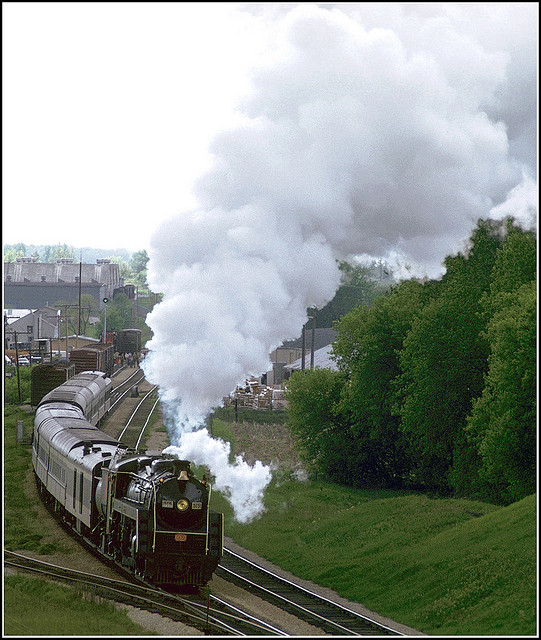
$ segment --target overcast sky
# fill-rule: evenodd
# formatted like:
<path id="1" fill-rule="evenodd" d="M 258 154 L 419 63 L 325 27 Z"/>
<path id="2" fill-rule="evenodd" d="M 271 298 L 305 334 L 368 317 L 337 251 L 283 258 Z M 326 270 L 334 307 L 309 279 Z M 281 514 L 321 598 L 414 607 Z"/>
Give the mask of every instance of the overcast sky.
<path id="1" fill-rule="evenodd" d="M 397 244 L 416 260 L 424 258 L 414 244 L 430 240 L 433 261 L 463 238 L 476 215 L 498 208 L 503 215 L 510 194 L 531 219 L 531 206 L 523 202 L 536 193 L 537 3 L 420 3 L 352 3 L 311 5 L 291 3 L 18 3 L 3 2 L 3 243 L 56 244 L 137 250 L 150 247 L 150 238 L 159 223 L 198 205 L 223 206 L 242 189 L 281 199 L 280 187 L 296 194 L 295 206 L 325 215 L 334 200 L 339 215 L 332 225 L 354 239 L 344 251 L 388 255 Z M 352 223 L 342 225 L 338 190 L 349 180 L 363 185 L 362 191 L 348 190 L 348 202 L 357 210 Z M 439 182 L 452 181 L 473 207 L 457 221 L 447 212 L 458 205 L 454 193 Z M 269 166 L 278 168 L 279 186 L 269 186 Z M 302 154 L 304 136 L 312 136 L 312 154 Z M 233 163 L 244 166 L 245 185 L 239 180 Z M 218 161 L 210 173 L 209 144 Z M 232 174 L 234 184 L 226 197 L 224 184 Z M 440 161 L 443 169 L 437 176 L 430 173 Z M 269 122 L 276 126 L 272 135 L 264 127 Z M 380 214 L 383 199 L 389 217 Z M 424 233 L 408 233 L 416 224 Z M 447 213 L 435 215 L 440 203 Z M 342 182 L 327 177 L 341 173 Z M 343 237 L 330 240 L 343 246 Z"/>

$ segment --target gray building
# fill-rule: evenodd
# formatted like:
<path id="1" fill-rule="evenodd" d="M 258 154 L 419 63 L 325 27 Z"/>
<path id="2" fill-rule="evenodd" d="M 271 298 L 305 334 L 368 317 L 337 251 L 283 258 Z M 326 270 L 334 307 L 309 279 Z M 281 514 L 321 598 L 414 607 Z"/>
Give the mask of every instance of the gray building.
<path id="1" fill-rule="evenodd" d="M 296 369 L 295 362 L 301 369 L 302 357 L 302 337 L 295 340 L 285 342 L 278 348 L 270 354 L 270 358 L 272 365 L 272 369 L 267 372 L 267 384 L 271 386 L 279 384 L 290 377 L 292 370 Z M 314 332 L 314 356 L 319 354 L 319 358 L 322 354 L 321 348 L 329 347 L 325 352 L 325 355 L 331 350 L 329 346 L 336 337 L 337 333 L 333 328 L 316 328 Z M 310 328 L 305 331 L 305 361 L 307 364 L 306 368 L 309 369 L 311 364 L 312 330 Z M 321 368 L 321 361 L 316 365 Z"/>
<path id="2" fill-rule="evenodd" d="M 124 281 L 120 276 L 119 265 L 107 259 L 98 259 L 95 264 L 80 264 L 71 259 L 60 259 L 55 263 L 38 263 L 29 258 L 18 258 L 16 262 L 4 263 L 4 307 L 25 308 L 40 308 L 53 305 L 60 300 L 74 304 L 78 303 L 79 293 L 91 295 L 101 307 L 104 297 L 112 298 L 115 290 L 124 286 Z"/>
<path id="3" fill-rule="evenodd" d="M 58 337 L 59 323 L 59 310 L 48 307 L 40 309 L 20 309 L 8 308 L 4 310 L 4 335 L 5 341 L 4 348 L 10 350 L 15 348 L 15 336 L 17 336 L 17 342 L 21 344 L 30 345 L 33 341 L 41 339 L 52 339 Z"/>

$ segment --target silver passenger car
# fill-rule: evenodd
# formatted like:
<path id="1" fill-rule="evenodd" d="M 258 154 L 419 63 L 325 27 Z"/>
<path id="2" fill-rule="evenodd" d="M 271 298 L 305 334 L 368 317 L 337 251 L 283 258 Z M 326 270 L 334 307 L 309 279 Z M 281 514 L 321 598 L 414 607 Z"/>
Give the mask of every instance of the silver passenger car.
<path id="1" fill-rule="evenodd" d="M 110 403 L 111 380 L 100 372 L 84 372 L 73 377 L 46 395 L 36 410 L 34 425 L 32 452 L 33 467 L 43 489 L 72 515 L 78 528 L 83 524 L 91 529 L 97 518 L 94 505 L 93 493 L 101 476 L 101 468 L 104 462 L 108 463 L 119 443 L 98 429 L 96 425 L 105 412 Z"/>

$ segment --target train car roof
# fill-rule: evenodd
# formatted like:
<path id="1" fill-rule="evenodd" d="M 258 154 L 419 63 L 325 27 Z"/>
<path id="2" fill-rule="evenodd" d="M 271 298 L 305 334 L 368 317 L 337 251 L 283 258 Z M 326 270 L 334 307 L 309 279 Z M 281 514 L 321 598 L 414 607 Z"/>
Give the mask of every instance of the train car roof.
<path id="1" fill-rule="evenodd" d="M 53 424 L 45 424 L 40 433 L 46 437 L 52 447 L 63 455 L 68 455 L 74 448 L 88 444 L 95 446 L 101 444 L 108 444 L 116 447 L 119 444 L 117 440 L 94 427 L 89 423 L 82 420 L 78 424 L 74 424 L 75 421 L 64 421 L 65 425 Z"/>
<path id="2" fill-rule="evenodd" d="M 89 443 L 93 447 L 102 444 L 106 444 L 116 446 L 118 445 L 118 441 L 102 432 L 89 429 L 78 429 L 74 430 L 66 430 L 58 433 L 53 442 L 53 446 L 57 450 L 67 454 L 75 448 Z"/>
<path id="3" fill-rule="evenodd" d="M 99 372 L 87 372 L 77 375 L 71 378 L 45 395 L 40 402 L 40 406 L 52 402 L 83 403 L 85 408 L 89 400 L 93 399 L 94 392 L 109 385 L 111 380 Z"/>

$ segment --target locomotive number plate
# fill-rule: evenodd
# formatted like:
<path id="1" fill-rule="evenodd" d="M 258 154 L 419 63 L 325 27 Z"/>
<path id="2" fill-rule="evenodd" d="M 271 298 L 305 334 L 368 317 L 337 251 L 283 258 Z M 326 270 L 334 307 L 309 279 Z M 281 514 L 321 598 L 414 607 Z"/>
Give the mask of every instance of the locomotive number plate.
<path id="1" fill-rule="evenodd" d="M 173 501 L 171 500 L 162 500 L 162 507 L 165 508 L 173 508 Z"/>
<path id="2" fill-rule="evenodd" d="M 175 541 L 180 542 L 184 542 L 187 540 L 187 536 L 186 534 L 176 533 L 175 536 Z"/>
<path id="3" fill-rule="evenodd" d="M 197 510 L 201 510 L 202 508 L 202 502 L 192 502 L 192 509 Z"/>

